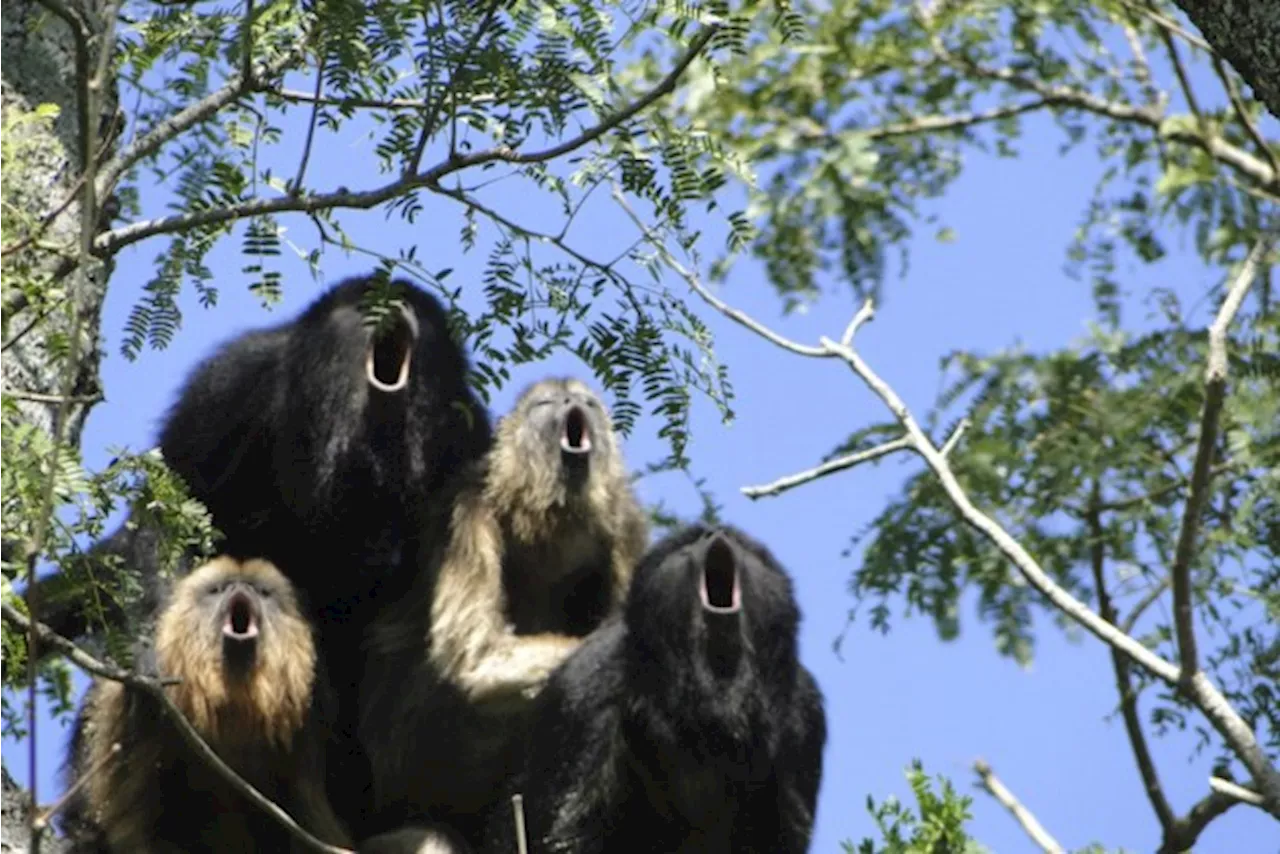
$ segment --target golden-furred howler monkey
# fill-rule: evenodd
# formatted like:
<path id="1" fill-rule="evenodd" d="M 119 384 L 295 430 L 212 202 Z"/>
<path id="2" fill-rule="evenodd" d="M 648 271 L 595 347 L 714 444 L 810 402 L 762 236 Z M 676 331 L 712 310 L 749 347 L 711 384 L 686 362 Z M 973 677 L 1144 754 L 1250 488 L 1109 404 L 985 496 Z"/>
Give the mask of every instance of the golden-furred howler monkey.
<path id="1" fill-rule="evenodd" d="M 317 838 L 336 845 L 349 845 L 347 833 L 331 807 L 325 791 L 325 728 L 329 722 L 331 701 L 309 622 L 303 615 L 291 584 L 275 566 L 262 560 L 239 561 L 220 556 L 177 582 L 157 621 L 153 646 L 139 644 L 141 668 L 180 681 L 165 689 L 184 716 L 226 763 Z M 154 698 L 115 681 L 97 680 L 85 698 L 70 747 L 68 770 L 71 783 L 90 771 L 90 777 L 68 805 L 67 822 L 74 851 L 143 854 L 210 852 L 276 852 L 293 850 L 286 830 L 236 791 L 189 748 Z"/>
<path id="2" fill-rule="evenodd" d="M 370 630 L 359 735 L 373 770 L 377 825 L 385 831 L 429 817 L 473 840 L 510 764 L 512 747 L 523 716 L 546 678 L 589 632 L 620 608 L 648 539 L 647 518 L 633 492 L 609 414 L 599 398 L 582 381 L 554 377 L 531 385 L 497 427 L 494 447 L 456 499 L 448 539 L 440 552 L 426 556 L 415 592 L 380 615 Z"/>

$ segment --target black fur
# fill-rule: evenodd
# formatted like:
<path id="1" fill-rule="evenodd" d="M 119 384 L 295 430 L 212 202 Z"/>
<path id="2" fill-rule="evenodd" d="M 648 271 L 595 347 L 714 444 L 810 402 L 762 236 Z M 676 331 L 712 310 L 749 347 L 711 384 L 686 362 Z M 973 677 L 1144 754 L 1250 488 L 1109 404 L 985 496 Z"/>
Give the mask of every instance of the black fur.
<path id="1" fill-rule="evenodd" d="M 812 676 L 797 660 L 798 611 L 789 579 L 766 548 L 736 529 L 693 526 L 666 538 L 651 549 L 637 569 L 624 617 L 601 628 L 555 673 L 541 694 L 527 737 L 525 766 L 507 793 L 521 793 L 530 850 L 556 854 L 596 852 L 805 852 L 809 844 L 827 734 L 822 696 Z M 736 613 L 712 613 L 703 607 L 700 591 L 702 573 L 709 562 L 732 563 L 740 584 L 741 609 Z M 505 798 L 489 819 L 485 851 L 500 854 L 516 850 L 510 801 Z"/>
<path id="2" fill-rule="evenodd" d="M 418 553 L 446 529 L 455 476 L 483 456 L 493 441 L 489 414 L 468 384 L 469 363 L 438 300 L 405 280 L 392 281 L 389 288 L 408 309 L 417 328 L 407 386 L 394 394 L 375 389 L 366 377 L 366 359 L 374 338 L 359 308 L 375 279 L 365 275 L 344 280 L 315 301 L 294 320 L 243 334 L 222 346 L 191 373 L 159 432 L 164 460 L 210 510 L 215 525 L 224 535 L 219 551 L 234 557 L 269 559 L 293 581 L 318 628 L 318 644 L 339 702 L 336 735 L 330 751 L 332 801 L 358 836 L 369 786 L 368 767 L 354 740 L 363 629 L 381 604 L 403 595 L 416 572 Z M 136 554 L 139 535 L 122 528 L 101 546 L 129 552 L 147 590 L 156 587 L 157 561 Z M 82 633 L 86 620 L 69 611 L 52 627 Z"/>

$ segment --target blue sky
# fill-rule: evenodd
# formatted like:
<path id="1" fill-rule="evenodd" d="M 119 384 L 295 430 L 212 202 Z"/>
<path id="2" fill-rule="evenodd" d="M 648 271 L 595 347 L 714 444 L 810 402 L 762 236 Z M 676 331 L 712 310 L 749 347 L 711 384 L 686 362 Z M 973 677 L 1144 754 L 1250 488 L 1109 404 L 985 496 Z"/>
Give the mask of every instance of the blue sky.
<path id="1" fill-rule="evenodd" d="M 971 760 L 981 756 L 1069 850 L 1097 840 L 1112 849 L 1154 850 L 1160 838 L 1119 721 L 1108 717 L 1117 702 L 1107 651 L 1090 637 L 1074 641 L 1041 618 L 1036 661 L 1028 671 L 996 655 L 989 633 L 966 601 L 961 638 L 945 645 L 924 620 L 895 618 L 890 635 L 877 634 L 862 620 L 850 627 L 839 658 L 832 649 L 853 603 L 844 589 L 857 559 L 840 557 L 850 535 L 863 528 L 920 462 L 904 454 L 753 504 L 737 489 L 809 467 L 858 426 L 887 418 L 882 406 L 845 367 L 784 353 L 700 305 L 736 389 L 736 421 L 725 426 L 707 400 L 697 400 L 690 453 L 696 470 L 724 505 L 724 517 L 766 542 L 794 576 L 803 614 L 802 656 L 825 692 L 830 734 L 813 851 L 826 853 L 872 832 L 865 797 L 910 796 L 902 771 L 913 757 L 971 791 Z M 1092 309 L 1087 286 L 1062 274 L 1065 248 L 1101 168 L 1087 150 L 1059 157 L 1057 132 L 1041 117 L 1028 122 L 1022 160 L 970 157 L 964 175 L 935 210 L 958 232 L 955 243 L 939 244 L 925 228 L 913 243 L 909 276 L 892 280 L 878 318 L 858 334 L 859 351 L 920 417 L 927 412 L 939 387 L 938 359 L 954 348 L 990 350 L 1020 343 L 1033 350 L 1058 349 L 1084 333 Z M 238 237 L 223 241 L 208 259 L 222 294 L 216 309 L 204 310 L 186 293 L 184 330 L 165 351 L 146 350 L 131 364 L 118 355 L 123 323 L 152 270 L 162 243 L 141 243 L 120 255 L 103 316 L 105 402 L 94 409 L 84 436 L 85 464 L 97 470 L 122 446 L 138 451 L 153 446 L 159 419 L 187 371 L 217 343 L 245 329 L 292 316 L 321 291 L 300 262 L 284 257 L 285 300 L 267 313 L 247 291 Z M 342 214 L 356 242 L 390 251 L 416 243 L 429 268 L 454 267 L 450 285 L 463 285 L 471 307 L 479 297 L 478 276 L 494 232 L 483 230 L 476 251 L 464 257 L 459 248 L 460 209 L 450 201 L 429 200 L 413 227 L 378 212 Z M 796 341 L 839 334 L 857 305 L 838 287 L 809 312 L 784 318 L 758 264 L 739 262 L 721 296 Z M 321 189 L 377 183 L 369 142 L 347 132 L 312 156 L 311 181 Z M 1175 736 L 1155 742 L 1157 760 L 1170 801 L 1181 813 L 1207 791 L 1208 761 L 1191 758 L 1192 740 Z M 1274 851 L 1280 836 L 1272 819 L 1242 806 L 1215 822 L 1200 840 L 1201 852 Z M 1124 281 L 1136 292 L 1158 283 L 1197 297 L 1217 279 L 1177 246 L 1158 268 L 1131 271 Z M 600 192 L 600 204 L 569 233 L 574 247 L 602 259 L 635 235 Z M 974 789 L 974 835 L 997 852 L 1029 851 L 1033 848 L 1005 810 Z M 681 475 L 666 475 L 641 481 L 641 496 L 693 516 L 698 498 Z M 515 220 L 537 227 L 547 210 L 533 194 L 499 186 L 483 197 Z M 496 413 L 506 412 L 523 384 L 551 373 L 588 373 L 570 357 L 523 368 L 492 402 Z M 40 752 L 41 801 L 50 802 L 65 733 L 45 723 Z M 645 418 L 625 446 L 635 467 L 665 456 L 657 419 Z M 326 282 L 370 269 L 371 260 L 328 250 L 321 261 Z M 288 237 L 311 249 L 315 233 L 304 219 L 290 218 Z M 6 765 L 21 782 L 29 779 L 26 763 L 5 739 Z M 147 188 L 144 211 L 159 212 L 165 189 Z M 297 122 L 284 123 L 288 141 Z"/>

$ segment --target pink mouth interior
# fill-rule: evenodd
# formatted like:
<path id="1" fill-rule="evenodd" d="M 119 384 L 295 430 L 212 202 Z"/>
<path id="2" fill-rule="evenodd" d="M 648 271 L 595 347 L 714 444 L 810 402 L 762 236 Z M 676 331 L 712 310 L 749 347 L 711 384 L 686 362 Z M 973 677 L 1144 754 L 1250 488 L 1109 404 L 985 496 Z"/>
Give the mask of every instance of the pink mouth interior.
<path id="1" fill-rule="evenodd" d="M 223 633 L 226 637 L 236 640 L 249 640 L 255 638 L 259 631 L 254 606 L 248 596 L 243 593 L 238 592 L 233 595 L 229 605 L 223 628 Z"/>
<path id="2" fill-rule="evenodd" d="M 574 406 L 566 416 L 564 432 L 561 438 L 561 449 L 569 453 L 580 454 L 589 453 L 592 447 L 587 420 L 585 414 L 580 407 Z"/>

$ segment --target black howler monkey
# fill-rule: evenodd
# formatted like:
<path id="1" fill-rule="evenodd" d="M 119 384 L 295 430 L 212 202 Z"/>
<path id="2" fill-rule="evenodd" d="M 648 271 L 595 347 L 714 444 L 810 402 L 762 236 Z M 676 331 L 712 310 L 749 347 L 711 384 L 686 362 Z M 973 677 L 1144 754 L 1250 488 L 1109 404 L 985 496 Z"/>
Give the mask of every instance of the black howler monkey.
<path id="1" fill-rule="evenodd" d="M 822 696 L 814 680 L 797 659 L 798 612 L 789 578 L 766 548 L 735 528 L 696 525 L 672 535 L 655 545 L 638 565 L 623 618 L 594 632 L 551 678 L 539 697 L 527 735 L 526 763 L 508 790 L 522 795 L 530 851 L 581 854 L 588 852 L 761 852 L 804 852 L 808 849 L 827 733 Z M 494 854 L 516 851 L 511 806 L 505 801 L 491 813 L 485 850 Z"/>

